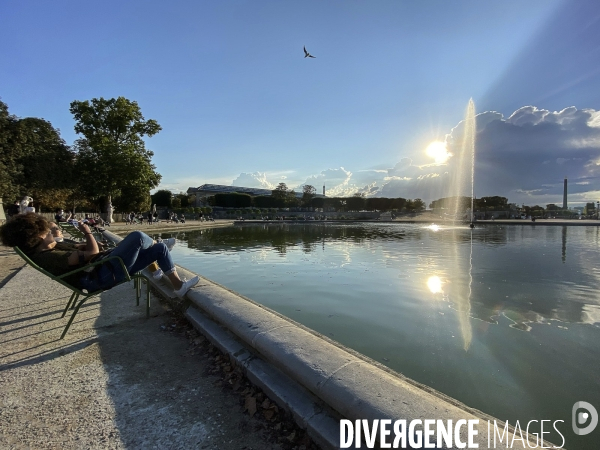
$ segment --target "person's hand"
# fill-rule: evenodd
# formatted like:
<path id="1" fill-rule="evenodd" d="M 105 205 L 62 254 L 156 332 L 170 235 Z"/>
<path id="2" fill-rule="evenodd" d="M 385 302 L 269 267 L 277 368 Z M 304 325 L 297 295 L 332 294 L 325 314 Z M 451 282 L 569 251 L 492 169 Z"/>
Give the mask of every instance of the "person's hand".
<path id="1" fill-rule="evenodd" d="M 86 234 L 88 233 L 92 234 L 91 233 L 89 226 L 86 223 L 81 222 L 78 226 L 79 230 Z"/>

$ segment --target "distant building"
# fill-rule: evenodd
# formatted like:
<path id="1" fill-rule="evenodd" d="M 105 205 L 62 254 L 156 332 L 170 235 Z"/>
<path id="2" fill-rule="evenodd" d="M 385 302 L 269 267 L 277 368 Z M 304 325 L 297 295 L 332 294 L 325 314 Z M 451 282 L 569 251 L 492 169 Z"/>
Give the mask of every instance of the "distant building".
<path id="1" fill-rule="evenodd" d="M 187 195 L 196 195 L 196 202 L 195 206 L 199 206 L 200 204 L 204 203 L 203 199 L 219 193 L 241 193 L 248 194 L 252 196 L 272 196 L 272 190 L 266 189 L 235 186 L 209 184 L 205 184 L 196 188 L 192 187 L 188 188 Z M 303 196 L 303 192 L 296 192 L 296 197 L 300 198 Z M 314 197 L 324 197 L 324 195 L 319 194 L 315 194 Z"/>

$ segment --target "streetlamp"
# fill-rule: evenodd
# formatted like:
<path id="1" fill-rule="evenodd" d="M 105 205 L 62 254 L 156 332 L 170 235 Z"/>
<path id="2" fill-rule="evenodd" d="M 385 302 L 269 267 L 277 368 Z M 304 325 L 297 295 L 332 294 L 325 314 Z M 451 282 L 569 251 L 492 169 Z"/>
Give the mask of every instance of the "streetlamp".
<path id="1" fill-rule="evenodd" d="M 483 199 L 484 205 L 484 220 L 487 220 L 487 209 L 486 200 L 485 198 Z"/>
<path id="2" fill-rule="evenodd" d="M 597 219 L 598 221 L 600 210 L 600 201 L 597 201 L 597 205 L 596 212 Z"/>

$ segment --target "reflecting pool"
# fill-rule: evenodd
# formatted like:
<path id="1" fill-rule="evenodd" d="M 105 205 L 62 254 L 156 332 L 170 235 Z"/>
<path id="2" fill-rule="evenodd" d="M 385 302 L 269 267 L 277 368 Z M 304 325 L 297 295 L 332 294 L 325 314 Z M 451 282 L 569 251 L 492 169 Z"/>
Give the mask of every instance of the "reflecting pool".
<path id="1" fill-rule="evenodd" d="M 570 448 L 594 448 L 587 439 L 575 437 L 571 429 L 571 406 L 580 399 L 600 407 L 600 231 L 599 227 L 515 226 L 448 227 L 411 224 L 311 224 L 248 225 L 176 234 L 182 243 L 173 249 L 176 262 L 281 313 L 412 378 L 484 412 L 510 422 L 548 419 L 565 421 L 561 429 Z M 561 438 L 551 437 L 560 445 Z"/>

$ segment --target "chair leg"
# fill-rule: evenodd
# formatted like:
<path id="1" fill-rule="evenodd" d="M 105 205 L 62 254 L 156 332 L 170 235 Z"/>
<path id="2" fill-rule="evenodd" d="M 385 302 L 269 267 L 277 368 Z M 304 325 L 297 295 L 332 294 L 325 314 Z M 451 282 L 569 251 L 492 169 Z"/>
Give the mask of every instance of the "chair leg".
<path id="1" fill-rule="evenodd" d="M 73 321 L 83 303 L 90 297 L 88 296 L 89 297 L 85 297 L 78 303 L 67 324 L 61 335 L 60 339 L 62 340 L 68 331 Z"/>
<path id="2" fill-rule="evenodd" d="M 73 292 L 61 316 L 61 318 L 64 318 L 71 304 L 75 305 L 79 296 L 79 294 L 75 292 Z"/>
<path id="3" fill-rule="evenodd" d="M 146 293 L 146 315 L 148 319 L 150 316 L 150 284 L 149 280 L 146 280 L 146 288 L 147 286 Z"/>
<path id="4" fill-rule="evenodd" d="M 141 288 L 141 281 L 139 277 L 135 277 L 134 280 L 135 287 L 136 291 L 136 306 L 139 306 L 140 302 Z"/>

